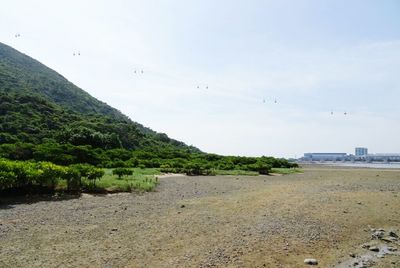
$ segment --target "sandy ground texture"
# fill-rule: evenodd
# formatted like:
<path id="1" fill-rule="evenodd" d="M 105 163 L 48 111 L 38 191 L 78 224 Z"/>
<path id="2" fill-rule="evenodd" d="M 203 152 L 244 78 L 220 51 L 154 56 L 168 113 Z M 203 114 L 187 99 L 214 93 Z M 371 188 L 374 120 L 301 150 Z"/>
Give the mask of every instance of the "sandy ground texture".
<path id="1" fill-rule="evenodd" d="M 316 258 L 320 267 L 400 267 L 400 256 L 395 254 L 377 256 L 377 252 L 368 249 L 374 245 L 392 247 L 393 253 L 400 248 L 398 240 L 384 241 L 370 238 L 377 230 L 382 228 L 384 237 L 389 234 L 389 229 L 400 234 L 400 170 L 386 170 L 316 167 L 307 167 L 303 174 L 249 177 L 239 176 L 189 177 L 181 176 L 161 178 L 156 192 L 142 194 L 128 193 L 103 196 L 84 195 L 79 198 L 56 200 L 32 200 L 28 202 L 0 203 L 0 267 L 308 267 L 302 262 L 307 258 Z M 363 263 L 361 259 L 366 254 L 372 258 L 370 263 Z"/>

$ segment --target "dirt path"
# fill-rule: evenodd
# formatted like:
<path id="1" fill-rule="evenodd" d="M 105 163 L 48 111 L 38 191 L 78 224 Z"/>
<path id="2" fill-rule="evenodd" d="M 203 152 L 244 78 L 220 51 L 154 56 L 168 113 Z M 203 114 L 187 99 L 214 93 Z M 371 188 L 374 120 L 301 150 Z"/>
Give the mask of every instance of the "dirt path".
<path id="1" fill-rule="evenodd" d="M 156 192 L 143 194 L 120 194 L 105 196 L 87 196 L 57 201 L 42 201 L 29 204 L 1 204 L 0 209 L 0 267 L 227 267 L 304 267 L 303 260 L 310 257 L 318 259 L 320 267 L 332 267 L 348 261 L 349 253 L 361 254 L 363 243 L 370 241 L 371 233 L 370 228 L 400 229 L 400 171 L 363 169 L 307 168 L 304 174 L 277 176 L 246 177 L 242 176 L 188 177 L 183 176 L 162 178 Z M 375 267 L 400 267 L 399 256 L 389 255 L 379 260 Z"/>

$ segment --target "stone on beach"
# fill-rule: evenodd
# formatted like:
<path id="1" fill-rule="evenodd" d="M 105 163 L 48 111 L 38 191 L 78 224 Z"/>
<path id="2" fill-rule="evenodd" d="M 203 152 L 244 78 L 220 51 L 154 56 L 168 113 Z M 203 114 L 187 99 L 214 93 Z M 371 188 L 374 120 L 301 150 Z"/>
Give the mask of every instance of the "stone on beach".
<path id="1" fill-rule="evenodd" d="M 371 246 L 373 247 L 369 247 L 369 249 L 370 251 L 379 252 L 379 248 L 375 246 Z"/>
<path id="2" fill-rule="evenodd" d="M 304 260 L 304 263 L 310 265 L 318 265 L 318 261 L 316 259 L 310 258 L 308 258 Z"/>

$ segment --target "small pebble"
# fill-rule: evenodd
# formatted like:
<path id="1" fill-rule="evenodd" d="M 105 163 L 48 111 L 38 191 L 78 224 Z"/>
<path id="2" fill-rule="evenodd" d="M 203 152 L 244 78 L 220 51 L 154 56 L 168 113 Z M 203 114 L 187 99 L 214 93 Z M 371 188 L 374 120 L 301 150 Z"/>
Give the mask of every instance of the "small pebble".
<path id="1" fill-rule="evenodd" d="M 312 265 L 318 265 L 318 261 L 316 259 L 308 258 L 309 259 L 305 259 L 304 262 L 305 264 Z"/>
<path id="2" fill-rule="evenodd" d="M 389 231 L 389 236 L 396 238 L 398 238 L 398 235 L 393 231 Z"/>
<path id="3" fill-rule="evenodd" d="M 373 247 L 369 247 L 369 249 L 370 251 L 379 252 L 379 248 L 375 246 L 371 246 Z"/>

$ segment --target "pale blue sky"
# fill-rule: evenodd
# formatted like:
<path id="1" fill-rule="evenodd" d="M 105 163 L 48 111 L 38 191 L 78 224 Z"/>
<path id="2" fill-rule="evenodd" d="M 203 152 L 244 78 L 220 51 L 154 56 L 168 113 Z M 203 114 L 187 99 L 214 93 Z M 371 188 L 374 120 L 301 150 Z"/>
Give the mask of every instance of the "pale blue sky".
<path id="1" fill-rule="evenodd" d="M 266 1 L 187 1 L 182 0 L 118 1 L 61 1 L 39 0 L 35 1 L 3 0 L 0 11 L 0 40 L 41 61 L 96 97 L 119 109 L 134 120 L 208 152 L 239 155 L 268 155 L 292 157 L 311 151 L 352 152 L 354 146 L 366 146 L 373 152 L 400 152 L 400 12 L 400 1 L 337 1 L 298 0 Z M 73 51 L 81 51 L 81 57 L 72 57 Z M 132 73 L 136 69 L 145 71 L 144 75 Z M 13 37 L 20 32 L 21 38 Z"/>

